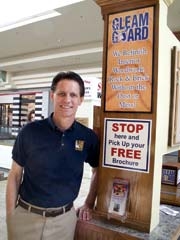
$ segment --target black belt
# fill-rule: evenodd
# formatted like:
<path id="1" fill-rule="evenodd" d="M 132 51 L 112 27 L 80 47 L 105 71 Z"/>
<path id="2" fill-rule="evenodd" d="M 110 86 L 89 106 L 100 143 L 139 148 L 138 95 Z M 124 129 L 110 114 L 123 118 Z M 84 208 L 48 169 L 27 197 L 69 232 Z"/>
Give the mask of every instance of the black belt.
<path id="1" fill-rule="evenodd" d="M 35 213 L 41 215 L 45 217 L 55 217 L 59 215 L 61 215 L 69 211 L 70 211 L 73 206 L 73 203 L 71 203 L 67 205 L 56 210 L 50 209 L 46 208 L 48 209 L 43 209 L 37 208 L 34 206 L 32 206 L 32 205 L 25 202 L 20 198 L 18 202 L 18 205 L 27 210 L 30 212 Z"/>

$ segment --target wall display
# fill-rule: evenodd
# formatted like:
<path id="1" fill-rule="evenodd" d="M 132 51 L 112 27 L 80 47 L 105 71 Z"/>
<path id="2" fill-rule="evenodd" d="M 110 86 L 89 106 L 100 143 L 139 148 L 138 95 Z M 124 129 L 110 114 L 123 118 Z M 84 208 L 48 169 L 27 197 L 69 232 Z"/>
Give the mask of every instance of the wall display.
<path id="1" fill-rule="evenodd" d="M 180 50 L 176 47 L 174 47 L 172 51 L 172 57 L 171 76 L 171 98 L 170 111 L 169 138 L 169 145 L 172 146 L 176 145 L 180 145 Z"/>
<path id="2" fill-rule="evenodd" d="M 151 127 L 152 123 L 151 120 L 123 119 L 119 119 L 105 118 L 104 129 L 104 142 L 103 147 L 104 145 L 103 154 L 103 166 L 113 168 L 134 171 L 144 172 L 148 173 L 149 171 L 150 151 L 151 139 Z"/>
<path id="3" fill-rule="evenodd" d="M 148 7 L 120 13 L 109 15 L 108 30 L 107 62 L 105 99 L 105 111 L 147 112 L 151 112 L 152 90 L 153 44 L 153 35 L 154 7 Z"/>
<path id="4" fill-rule="evenodd" d="M 177 186 L 180 182 L 180 163 L 178 162 L 167 162 L 163 164 L 162 168 L 162 172 L 161 183 L 166 184 L 173 185 Z"/>

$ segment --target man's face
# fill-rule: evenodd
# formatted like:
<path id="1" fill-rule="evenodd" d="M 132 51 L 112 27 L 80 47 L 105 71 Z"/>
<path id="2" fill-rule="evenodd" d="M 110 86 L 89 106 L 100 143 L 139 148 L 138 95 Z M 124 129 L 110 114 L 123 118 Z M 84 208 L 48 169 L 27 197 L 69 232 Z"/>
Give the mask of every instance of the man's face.
<path id="1" fill-rule="evenodd" d="M 80 97 L 80 88 L 78 83 L 72 80 L 62 80 L 57 84 L 56 89 L 54 92 L 51 92 L 51 98 L 53 102 L 54 106 L 54 113 L 59 115 L 61 117 L 75 117 L 75 115 L 79 105 L 82 103 L 83 99 L 83 97 Z"/>

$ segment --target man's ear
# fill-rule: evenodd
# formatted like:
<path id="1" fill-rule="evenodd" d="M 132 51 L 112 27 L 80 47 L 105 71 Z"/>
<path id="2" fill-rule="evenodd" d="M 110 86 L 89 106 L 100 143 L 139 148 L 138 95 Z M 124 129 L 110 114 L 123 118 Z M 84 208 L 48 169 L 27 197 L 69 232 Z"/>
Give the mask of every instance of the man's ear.
<path id="1" fill-rule="evenodd" d="M 52 102 L 53 100 L 53 93 L 54 93 L 51 89 L 50 94 L 50 98 Z"/>
<path id="2" fill-rule="evenodd" d="M 81 96 L 79 105 L 81 105 L 84 100 L 84 97 L 82 97 Z"/>

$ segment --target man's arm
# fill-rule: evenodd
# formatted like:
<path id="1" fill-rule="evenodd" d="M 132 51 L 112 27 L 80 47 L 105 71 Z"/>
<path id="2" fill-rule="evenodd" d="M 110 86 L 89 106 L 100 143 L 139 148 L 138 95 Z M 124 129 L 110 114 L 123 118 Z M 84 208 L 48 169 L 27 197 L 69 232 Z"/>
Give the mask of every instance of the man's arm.
<path id="1" fill-rule="evenodd" d="M 11 169 L 8 175 L 8 178 L 6 190 L 6 215 L 7 215 L 11 214 L 14 209 L 15 209 L 18 195 L 19 187 L 21 183 L 22 178 L 23 168 L 14 161 L 13 161 Z"/>
<path id="2" fill-rule="evenodd" d="M 98 175 L 98 168 L 92 168 L 92 173 L 90 185 L 89 192 L 86 198 L 84 205 L 77 210 L 78 215 L 81 220 L 90 220 L 92 217 L 92 209 L 94 208 L 94 204 L 96 199 L 97 193 Z"/>

